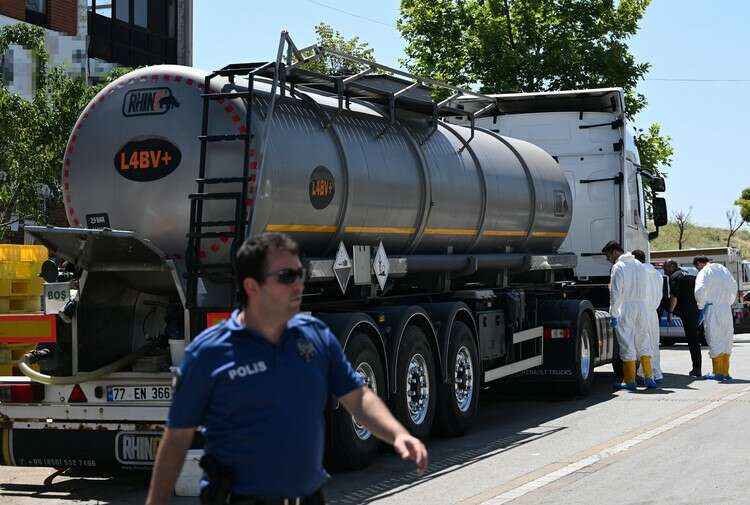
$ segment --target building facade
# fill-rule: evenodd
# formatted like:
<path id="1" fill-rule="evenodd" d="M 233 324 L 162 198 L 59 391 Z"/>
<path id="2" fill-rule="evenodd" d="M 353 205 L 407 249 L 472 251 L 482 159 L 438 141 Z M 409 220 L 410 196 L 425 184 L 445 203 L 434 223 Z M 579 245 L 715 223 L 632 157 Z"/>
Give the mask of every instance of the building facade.
<path id="1" fill-rule="evenodd" d="M 45 40 L 50 56 L 50 65 L 63 66 L 69 74 L 95 80 L 105 75 L 115 66 L 133 67 L 164 63 L 192 65 L 192 0 L 1 0 L 0 5 L 0 26 L 23 22 L 45 27 Z M 9 89 L 27 97 L 33 95 L 35 65 L 31 52 L 19 46 L 11 46 L 2 59 L 2 79 Z"/>

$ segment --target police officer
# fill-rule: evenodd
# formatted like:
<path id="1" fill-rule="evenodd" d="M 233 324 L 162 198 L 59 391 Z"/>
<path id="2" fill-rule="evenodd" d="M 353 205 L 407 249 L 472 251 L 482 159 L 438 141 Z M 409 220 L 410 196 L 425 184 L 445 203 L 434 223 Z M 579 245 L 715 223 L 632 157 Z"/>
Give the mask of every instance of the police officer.
<path id="1" fill-rule="evenodd" d="M 698 308 L 695 297 L 695 276 L 689 274 L 681 269 L 676 261 L 670 259 L 666 261 L 663 267 L 665 273 L 669 278 L 671 295 L 668 316 L 668 321 L 670 325 L 675 314 L 682 319 L 684 330 L 690 353 L 692 365 L 689 375 L 695 377 L 702 377 L 701 370 L 702 363 L 700 342 L 698 335 Z"/>
<path id="2" fill-rule="evenodd" d="M 201 425 L 205 444 L 204 469 L 211 469 L 212 478 L 201 481 L 203 503 L 215 503 L 213 495 L 224 485 L 230 489 L 229 504 L 293 504 L 316 505 L 324 503 L 320 489 L 328 477 L 322 465 L 324 443 L 325 407 L 330 395 L 336 396 L 347 411 L 379 438 L 391 444 L 401 457 L 415 461 L 418 475 L 425 471 L 428 463 L 426 447 L 395 419 L 377 395 L 365 386 L 344 355 L 341 345 L 325 324 L 316 318 L 299 314 L 305 275 L 295 242 L 283 234 L 265 234 L 244 243 L 237 254 L 237 269 L 242 305 L 229 319 L 203 332 L 186 348 L 184 362 L 180 365 L 173 399 L 152 475 L 146 505 L 167 504 L 197 428 Z"/>

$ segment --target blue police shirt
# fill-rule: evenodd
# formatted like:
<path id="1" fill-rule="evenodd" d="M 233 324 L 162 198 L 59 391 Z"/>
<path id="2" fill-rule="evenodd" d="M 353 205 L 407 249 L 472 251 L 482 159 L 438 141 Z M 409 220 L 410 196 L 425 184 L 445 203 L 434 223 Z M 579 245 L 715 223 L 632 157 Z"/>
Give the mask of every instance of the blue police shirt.
<path id="1" fill-rule="evenodd" d="M 229 319 L 204 331 L 186 348 L 167 421 L 169 427 L 178 428 L 202 426 L 206 452 L 231 469 L 234 477 L 232 491 L 237 494 L 269 499 L 309 495 L 320 487 L 328 477 L 322 465 L 324 447 L 325 407 L 330 394 L 340 397 L 364 385 L 360 376 L 354 371 L 337 339 L 323 322 L 311 316 L 298 315 L 289 320 L 279 344 L 275 345 L 238 322 L 238 309 Z"/>

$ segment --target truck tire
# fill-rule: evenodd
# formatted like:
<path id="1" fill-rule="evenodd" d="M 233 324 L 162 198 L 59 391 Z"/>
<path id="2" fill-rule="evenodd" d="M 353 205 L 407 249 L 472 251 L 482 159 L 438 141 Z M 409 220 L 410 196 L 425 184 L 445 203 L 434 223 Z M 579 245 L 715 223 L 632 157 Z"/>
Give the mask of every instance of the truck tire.
<path id="1" fill-rule="evenodd" d="M 473 335 L 469 327 L 461 321 L 455 321 L 451 330 L 447 357 L 447 375 L 448 381 L 441 381 L 438 386 L 439 398 L 437 416 L 437 425 L 441 434 L 448 436 L 456 436 L 464 434 L 472 425 L 475 421 L 478 407 L 479 383 L 479 370 L 477 350 Z"/>
<path id="2" fill-rule="evenodd" d="M 411 434 L 423 440 L 427 439 L 431 431 L 436 408 L 436 390 L 437 378 L 433 355 L 424 331 L 416 325 L 410 325 L 405 330 L 396 359 L 396 393 L 393 403 L 394 414 Z"/>
<path id="3" fill-rule="evenodd" d="M 590 317 L 584 314 L 581 319 L 577 329 L 575 351 L 575 382 L 572 383 L 571 393 L 581 396 L 588 394 L 592 388 L 595 355 L 594 348 L 594 340 L 595 334 L 594 325 Z"/>
<path id="4" fill-rule="evenodd" d="M 358 423 L 340 404 L 336 409 L 331 412 L 331 425 L 328 445 L 327 466 L 335 470 L 351 470 L 364 468 L 370 464 L 378 451 L 379 441 L 371 432 Z M 385 374 L 380 357 L 374 344 L 366 334 L 361 332 L 355 332 L 350 338 L 345 351 L 353 367 L 363 378 L 367 386 L 375 391 L 382 399 L 386 390 Z"/>

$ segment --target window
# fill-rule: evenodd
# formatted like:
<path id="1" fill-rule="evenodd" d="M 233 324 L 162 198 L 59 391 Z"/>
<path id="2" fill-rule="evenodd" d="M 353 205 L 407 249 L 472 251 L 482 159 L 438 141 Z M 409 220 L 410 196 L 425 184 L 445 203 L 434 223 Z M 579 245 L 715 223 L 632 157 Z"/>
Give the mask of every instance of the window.
<path id="1" fill-rule="evenodd" d="M 47 11 L 47 0 L 26 0 L 26 7 L 27 11 L 30 11 L 41 14 L 46 15 Z"/>
<path id="2" fill-rule="evenodd" d="M 167 22 L 168 24 L 167 29 L 167 34 L 169 38 L 176 38 L 176 4 L 175 0 L 167 0 Z"/>
<path id="3" fill-rule="evenodd" d="M 96 14 L 103 16 L 107 18 L 112 18 L 112 7 L 111 0 L 88 0 L 88 8 L 90 12 L 92 11 Z"/>
<path id="4" fill-rule="evenodd" d="M 148 28 L 148 0 L 134 0 L 133 5 L 133 23 L 137 26 L 144 28 Z"/>
<path id="5" fill-rule="evenodd" d="M 115 0 L 115 18 L 126 23 L 130 23 L 130 17 L 129 0 Z"/>
<path id="6" fill-rule="evenodd" d="M 47 0 L 26 0 L 26 21 L 33 24 L 47 27 Z"/>

